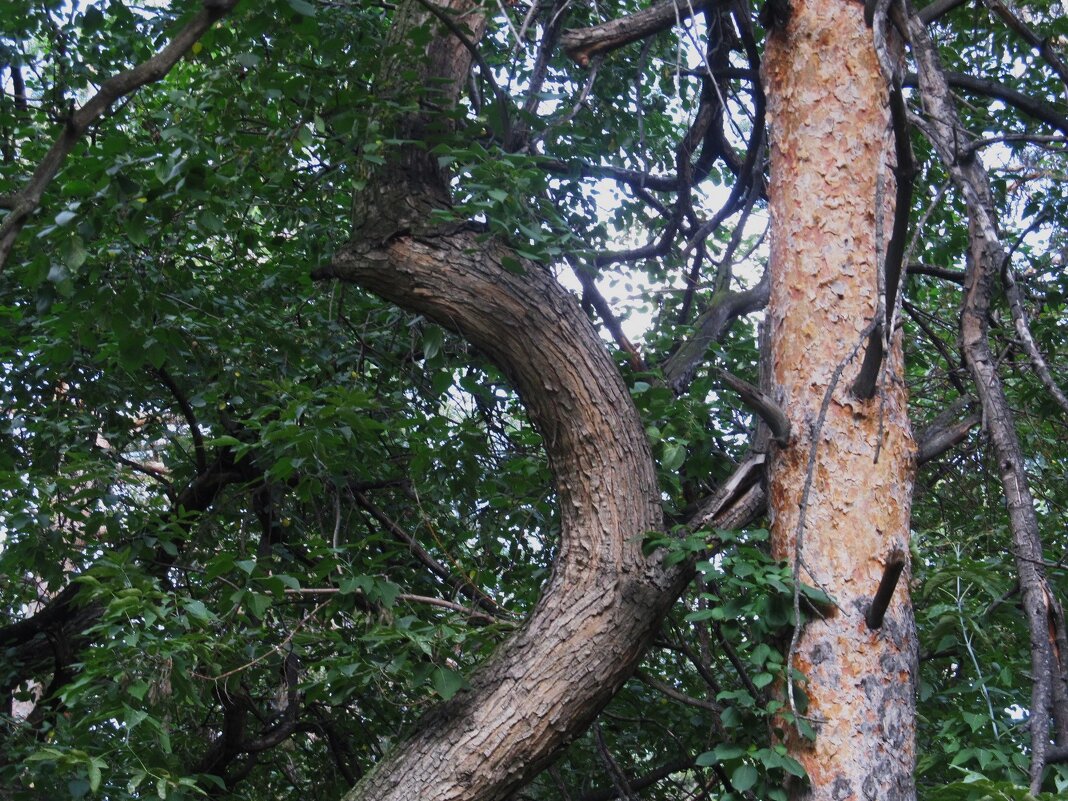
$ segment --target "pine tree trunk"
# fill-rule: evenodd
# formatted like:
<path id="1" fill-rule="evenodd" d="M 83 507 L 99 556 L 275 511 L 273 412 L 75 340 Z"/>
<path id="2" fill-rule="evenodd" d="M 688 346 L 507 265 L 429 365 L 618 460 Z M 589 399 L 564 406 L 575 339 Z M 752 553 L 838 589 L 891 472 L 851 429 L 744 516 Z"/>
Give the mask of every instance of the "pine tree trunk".
<path id="1" fill-rule="evenodd" d="M 809 772 L 810 788 L 793 788 L 794 799 L 913 799 L 916 645 L 906 566 L 881 628 L 871 630 L 864 619 L 888 561 L 896 554 L 907 558 L 914 452 L 907 415 L 900 338 L 895 336 L 873 399 L 861 401 L 851 393 L 880 304 L 879 266 L 885 245 L 876 234 L 878 214 L 887 238 L 893 224 L 894 148 L 886 88 L 861 4 L 844 0 L 795 0 L 786 27 L 770 34 L 764 67 L 771 134 L 772 291 L 768 316 L 772 392 L 791 420 L 794 440 L 771 459 L 768 486 L 775 554 L 794 563 L 798 580 L 827 592 L 837 605 L 822 617 L 813 613 L 791 644 L 792 664 L 808 679 L 798 690 L 797 710 L 816 732 L 815 741 L 805 740 L 785 718 L 781 723 L 787 747 Z"/>

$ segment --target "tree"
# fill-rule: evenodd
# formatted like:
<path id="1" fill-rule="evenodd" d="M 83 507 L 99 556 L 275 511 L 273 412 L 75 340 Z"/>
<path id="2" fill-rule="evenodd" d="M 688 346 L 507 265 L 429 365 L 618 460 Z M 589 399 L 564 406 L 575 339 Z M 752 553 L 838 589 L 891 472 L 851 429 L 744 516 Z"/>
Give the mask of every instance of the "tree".
<path id="1" fill-rule="evenodd" d="M 771 3 L 759 17 L 743 2 L 584 7 L 420 0 L 361 6 L 286 0 L 263 9 L 214 0 L 170 9 L 16 4 L 4 16 L 3 174 L 13 188 L 0 229 L 4 313 L 3 584 L 4 784 L 10 797 L 312 795 L 325 798 L 913 798 L 1019 797 L 1068 787 L 1068 677 L 1063 609 L 1063 399 L 1057 372 L 1063 322 L 1064 21 L 1055 5 L 849 3 L 839 0 Z M 770 257 L 757 220 L 772 217 Z"/>

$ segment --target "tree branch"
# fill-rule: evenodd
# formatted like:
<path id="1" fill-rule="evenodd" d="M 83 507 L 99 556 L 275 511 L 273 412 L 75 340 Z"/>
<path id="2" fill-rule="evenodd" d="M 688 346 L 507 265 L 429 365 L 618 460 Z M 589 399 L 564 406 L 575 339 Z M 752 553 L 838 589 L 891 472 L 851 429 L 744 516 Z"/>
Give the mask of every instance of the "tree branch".
<path id="1" fill-rule="evenodd" d="M 164 367 L 150 369 L 171 393 L 177 403 L 190 430 L 190 434 L 193 441 L 198 472 L 204 472 L 207 467 L 207 458 L 202 434 L 194 411 L 185 394 L 173 379 Z"/>
<path id="2" fill-rule="evenodd" d="M 1035 49 L 1068 88 L 1068 67 L 1053 47 L 1049 37 L 1044 38 L 1039 36 L 1004 0 L 983 0 L 986 7 L 1003 20 L 1009 28 Z"/>
<path id="3" fill-rule="evenodd" d="M 45 190 L 81 137 L 111 106 L 115 101 L 135 91 L 144 85 L 162 79 L 178 61 L 215 23 L 233 9 L 240 0 L 205 0 L 203 8 L 186 27 L 155 55 L 133 68 L 118 74 L 104 81 L 98 92 L 68 119 L 62 131 L 25 186 L 17 193 L 18 203 L 0 224 L 0 270 L 2 270 L 19 232 L 30 216 L 39 206 Z"/>
<path id="4" fill-rule="evenodd" d="M 1047 363 L 1031 333 L 1016 277 L 1010 263 L 1006 263 L 1003 273 L 1003 284 L 1010 307 L 1016 333 L 1030 360 L 1034 371 L 1063 412 L 1068 413 L 1068 398 L 1055 381 Z"/>
<path id="5" fill-rule="evenodd" d="M 353 496 L 357 504 L 366 511 L 395 538 L 406 545 L 412 555 L 435 575 L 451 587 L 470 599 L 480 607 L 491 614 L 498 615 L 502 612 L 497 603 L 480 588 L 473 584 L 464 577 L 456 575 L 432 556 L 419 542 L 361 492 L 355 491 Z"/>
<path id="6" fill-rule="evenodd" d="M 964 5 L 970 0 L 935 0 L 917 12 L 917 15 L 926 25 L 962 5 Z"/>
<path id="7" fill-rule="evenodd" d="M 966 438 L 969 432 L 981 423 L 981 417 L 978 412 L 970 411 L 977 404 L 973 398 L 961 397 L 943 411 L 922 431 L 917 434 L 917 464 L 925 464 L 955 447 Z"/>
<path id="8" fill-rule="evenodd" d="M 989 340 L 989 312 L 994 283 L 1008 258 L 1001 240 L 988 177 L 978 155 L 961 160 L 958 146 L 961 124 L 937 50 L 920 19 L 896 9 L 898 27 L 908 34 L 917 66 L 920 90 L 929 116 L 926 131 L 956 187 L 960 190 L 968 212 L 969 250 L 961 313 L 960 345 L 982 406 L 984 423 L 995 453 L 1007 509 L 1031 650 L 1032 693 L 1029 720 L 1031 754 L 1030 789 L 1033 795 L 1040 791 L 1049 747 L 1053 682 L 1059 679 L 1059 664 L 1054 654 L 1049 629 L 1053 596 L 1042 567 L 1043 553 L 1040 532 L 1020 441 L 1015 429 L 1014 416 L 1003 387 Z"/>
<path id="9" fill-rule="evenodd" d="M 693 759 L 684 757 L 669 762 L 657 768 L 642 776 L 627 780 L 632 791 L 639 792 L 659 782 L 673 774 L 688 770 L 693 767 Z M 580 797 L 580 801 L 612 801 L 620 797 L 616 789 L 592 791 Z"/>
<path id="10" fill-rule="evenodd" d="M 965 274 L 964 271 L 917 263 L 908 264 L 907 271 L 908 275 L 923 275 L 949 281 L 963 286 Z"/>
<path id="11" fill-rule="evenodd" d="M 661 366 L 664 382 L 678 395 L 685 391 L 697 370 L 704 362 L 709 346 L 723 337 L 737 318 L 761 309 L 767 304 L 770 292 L 770 278 L 766 270 L 760 281 L 755 287 L 741 292 L 723 291 L 715 294 L 707 310 L 699 316 L 694 326 L 694 332 Z"/>
<path id="12" fill-rule="evenodd" d="M 544 441 L 555 478 L 561 515 L 562 541 L 553 574 L 530 620 L 470 678 L 471 689 L 432 711 L 412 738 L 399 746 L 349 795 L 350 801 L 433 796 L 435 785 L 455 786 L 456 774 L 477 757 L 480 769 L 463 780 L 469 798 L 500 799 L 542 766 L 565 739 L 585 727 L 629 675 L 688 577 L 688 567 L 664 568 L 642 554 L 643 534 L 663 525 L 655 471 L 644 430 L 612 360 L 575 300 L 542 267 L 526 263 L 521 274 L 508 271 L 501 262 L 516 258 L 505 245 L 465 230 L 445 235 L 398 236 L 383 245 L 353 242 L 339 250 L 330 266 L 315 276 L 347 279 L 457 331 L 485 353 L 512 379 Z M 484 710 L 499 709 L 504 703 L 515 711 L 516 726 L 505 735 L 478 723 Z M 547 682 L 546 676 L 568 674 L 567 682 Z M 528 699 L 538 710 L 523 711 Z M 537 682 L 539 693 L 527 693 Z"/>
<path id="13" fill-rule="evenodd" d="M 745 381 L 724 370 L 719 370 L 718 374 L 726 385 L 741 396 L 743 403 L 753 411 L 768 425 L 772 436 L 778 444 L 785 447 L 790 442 L 790 424 L 789 420 L 781 408 L 768 396 L 757 388 Z"/>
<path id="14" fill-rule="evenodd" d="M 988 97 L 1001 100 L 1033 118 L 1049 125 L 1068 135 L 1068 118 L 1056 112 L 1053 105 L 1046 101 L 1036 99 L 1019 91 L 991 79 L 979 78 L 960 73 L 945 71 L 944 77 L 949 86 L 967 90 Z M 914 74 L 908 74 L 904 80 L 904 85 L 914 88 L 918 86 L 918 77 Z"/>
<path id="15" fill-rule="evenodd" d="M 594 55 L 607 53 L 638 40 L 667 29 L 684 20 L 711 4 L 714 0 L 696 0 L 686 3 L 680 3 L 675 0 L 660 0 L 652 5 L 633 14 L 583 29 L 568 29 L 561 38 L 561 43 L 566 53 L 581 66 L 586 67 Z"/>

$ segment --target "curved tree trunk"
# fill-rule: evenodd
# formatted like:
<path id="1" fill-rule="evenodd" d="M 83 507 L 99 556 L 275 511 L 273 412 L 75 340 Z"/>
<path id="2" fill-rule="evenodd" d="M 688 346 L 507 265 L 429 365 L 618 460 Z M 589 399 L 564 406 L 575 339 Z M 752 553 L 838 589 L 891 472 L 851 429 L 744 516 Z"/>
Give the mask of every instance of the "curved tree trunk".
<path id="1" fill-rule="evenodd" d="M 465 232 L 437 237 L 398 237 L 382 248 L 352 245 L 336 256 L 330 272 L 455 329 L 484 351 L 511 378 L 546 444 L 561 510 L 562 542 L 552 576 L 529 621 L 472 678 L 470 687 L 423 719 L 415 736 L 392 752 L 347 798 L 380 800 L 501 799 L 533 775 L 567 740 L 579 734 L 631 674 L 663 615 L 686 583 L 685 570 L 664 568 L 641 552 L 643 535 L 662 526 L 654 465 L 638 415 L 609 355 L 576 302 L 540 267 L 530 264 L 519 276 L 502 268 L 501 259 L 512 254 L 507 248 Z"/>
<path id="2" fill-rule="evenodd" d="M 352 282 L 458 332 L 490 357 L 513 383 L 545 443 L 560 505 L 561 542 L 553 573 L 530 619 L 470 679 L 470 687 L 425 716 L 412 738 L 400 744 L 347 796 L 349 801 L 502 799 L 528 780 L 591 721 L 633 671 L 665 613 L 686 584 L 686 567 L 667 568 L 642 553 L 643 537 L 663 527 L 655 465 L 638 414 L 608 352 L 574 298 L 540 265 L 524 262 L 521 272 L 508 271 L 520 262 L 510 247 L 460 226 L 435 226 L 430 211 L 448 206 L 447 181 L 425 147 L 399 147 L 354 200 L 354 237 L 319 275 Z M 440 26 L 422 61 L 423 85 L 436 87 L 431 109 L 454 104 L 472 57 L 457 31 L 476 40 L 485 25 L 478 5 L 466 0 L 450 0 L 433 15 L 424 3 L 410 2 L 397 11 L 395 37 L 425 23 Z M 392 122 L 396 139 L 419 141 L 441 129 L 443 114 L 418 110 Z M 397 84 L 398 69 L 385 64 L 379 93 L 402 96 L 412 88 Z"/>
<path id="3" fill-rule="evenodd" d="M 812 786 L 793 789 L 793 797 L 818 799 L 875 798 L 885 801 L 914 798 L 914 684 L 916 672 L 916 642 L 906 577 L 900 581 L 881 629 L 868 629 L 866 613 L 888 562 L 907 556 L 914 457 L 906 407 L 899 336 L 888 354 L 874 399 L 860 400 L 850 391 L 877 315 L 881 316 L 879 266 L 884 245 L 876 237 L 877 214 L 888 233 L 894 220 L 893 135 L 888 121 L 887 90 L 860 4 L 843 0 L 795 0 L 786 28 L 769 35 L 764 70 L 771 132 L 772 288 L 768 317 L 774 397 L 790 418 L 794 437 L 790 445 L 776 452 L 768 470 L 773 549 L 795 565 L 795 578 L 830 594 L 837 607 L 804 625 L 791 644 L 791 664 L 806 676 L 807 710 L 799 700 L 796 709 L 816 732 L 814 741 L 804 740 L 790 722 L 781 722 L 790 753 L 806 767 Z"/>

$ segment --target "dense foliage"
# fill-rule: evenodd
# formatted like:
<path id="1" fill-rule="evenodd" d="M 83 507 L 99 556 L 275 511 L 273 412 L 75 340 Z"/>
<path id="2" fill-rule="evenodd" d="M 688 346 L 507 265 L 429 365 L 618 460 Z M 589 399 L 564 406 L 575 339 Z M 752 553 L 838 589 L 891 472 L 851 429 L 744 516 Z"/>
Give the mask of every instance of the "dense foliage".
<path id="1" fill-rule="evenodd" d="M 340 798 L 433 703 L 463 690 L 467 676 L 533 608 L 557 547 L 558 517 L 543 448 L 509 382 L 478 352 L 440 327 L 352 287 L 310 278 L 350 234 L 352 193 L 401 145 L 390 121 L 433 96 L 431 87 L 381 93 L 374 77 L 385 60 L 415 60 L 429 38 L 451 34 L 436 22 L 389 40 L 394 4 L 277 0 L 242 4 L 203 35 L 163 79 L 121 99 L 76 145 L 21 232 L 0 279 L 0 681 L 13 703 L 0 711 L 0 798 Z M 657 455 L 667 517 L 678 522 L 742 460 L 757 422 L 722 383 L 718 369 L 758 381 L 758 315 L 742 316 L 709 350 L 681 395 L 664 383 L 662 366 L 724 297 L 756 286 L 764 267 L 763 151 L 746 149 L 764 123 L 755 72 L 764 30 L 744 2 L 723 5 L 580 67 L 559 47 L 558 34 L 634 11 L 630 0 L 593 3 L 495 2 L 457 124 L 424 141 L 453 178 L 453 220 L 473 220 L 574 285 L 618 360 Z M 768 731 L 793 614 L 791 570 L 771 558 L 760 525 L 719 536 L 638 672 L 595 724 L 518 798 L 783 798 L 782 777 L 801 771 Z M 922 467 L 913 515 L 913 587 L 921 647 L 919 782 L 923 799 L 1024 798 L 1031 652 L 1021 614 L 998 473 L 978 422 L 960 446 Z M 952 5 L 930 25 L 949 70 L 985 79 L 983 87 L 960 85 L 960 111 L 988 167 L 1029 329 L 1060 387 L 1068 384 L 1067 87 L 990 2 Z M 0 6 L 0 185 L 13 196 L 40 163 L 72 113 L 109 77 L 147 59 L 188 22 L 201 5 L 3 1 Z M 956 421 L 974 413 L 956 339 L 967 238 L 962 202 L 923 137 L 915 134 L 918 176 L 903 317 L 913 418 L 918 432 L 949 408 Z M 1068 598 L 1066 415 L 1021 347 L 1007 294 L 999 293 L 993 313 L 1000 371 L 1016 413 L 1053 586 Z M 1068 58 L 1068 10 L 1058 0 L 1034 0 L 1016 12 L 1059 59 Z M 707 532 L 668 543 L 681 558 L 708 545 Z M 1068 793 L 1068 767 L 1050 765 L 1044 790 Z M 711 125 L 694 138 L 695 115 L 719 95 Z"/>

